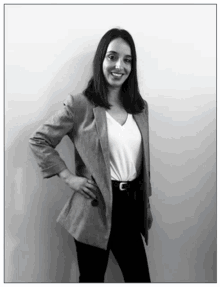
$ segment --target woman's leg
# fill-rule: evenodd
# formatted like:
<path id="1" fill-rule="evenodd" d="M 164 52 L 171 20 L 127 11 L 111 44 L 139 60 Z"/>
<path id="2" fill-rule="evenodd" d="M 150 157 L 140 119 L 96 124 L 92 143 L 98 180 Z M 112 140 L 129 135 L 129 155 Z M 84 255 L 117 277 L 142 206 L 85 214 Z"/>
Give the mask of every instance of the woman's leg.
<path id="1" fill-rule="evenodd" d="M 108 261 L 109 254 L 109 250 L 106 250 L 86 244 L 80 242 L 76 240 L 75 240 L 77 255 L 79 271 L 80 274 L 79 278 L 79 282 L 89 283 L 104 282 L 104 279 Z"/>
<path id="2" fill-rule="evenodd" d="M 116 190 L 113 194 L 113 207 L 112 228 L 110 240 L 110 247 L 122 271 L 125 282 L 151 282 L 150 277 L 148 264 L 145 250 L 142 238 L 140 232 L 137 227 L 137 222 L 135 216 L 135 211 L 134 200 L 126 195 L 127 194 L 119 191 L 121 190 Z"/>
<path id="3" fill-rule="evenodd" d="M 132 228 L 130 228 L 130 235 L 128 232 L 123 234 L 118 232 L 118 236 L 111 240 L 111 249 L 121 269 L 125 282 L 131 282 L 135 283 L 140 282 L 144 283 L 145 282 L 151 282 L 150 278 L 149 269 L 148 265 L 147 258 L 141 234 L 136 233 L 136 234 L 132 233 Z"/>

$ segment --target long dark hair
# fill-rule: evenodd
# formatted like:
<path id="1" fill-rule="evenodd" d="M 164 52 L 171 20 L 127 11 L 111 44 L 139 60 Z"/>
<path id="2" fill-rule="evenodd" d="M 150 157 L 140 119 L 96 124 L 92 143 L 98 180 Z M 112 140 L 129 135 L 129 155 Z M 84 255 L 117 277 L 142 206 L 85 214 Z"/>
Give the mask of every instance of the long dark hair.
<path id="1" fill-rule="evenodd" d="M 144 102 L 139 92 L 138 82 L 137 77 L 137 69 L 136 65 L 137 61 L 135 45 L 132 37 L 129 32 L 123 29 L 114 28 L 108 31 L 101 39 L 98 45 L 93 61 L 93 76 L 89 81 L 86 89 L 84 90 L 84 94 L 91 102 L 97 106 L 101 106 L 109 110 L 111 106 L 109 103 L 108 98 L 108 86 L 105 79 L 103 72 L 102 66 L 107 49 L 110 42 L 117 38 L 122 38 L 130 46 L 132 59 L 131 66 L 131 71 L 129 76 L 123 84 L 121 88 L 121 94 L 120 92 L 121 100 L 123 106 L 128 113 L 136 114 L 142 111 L 144 107 Z"/>

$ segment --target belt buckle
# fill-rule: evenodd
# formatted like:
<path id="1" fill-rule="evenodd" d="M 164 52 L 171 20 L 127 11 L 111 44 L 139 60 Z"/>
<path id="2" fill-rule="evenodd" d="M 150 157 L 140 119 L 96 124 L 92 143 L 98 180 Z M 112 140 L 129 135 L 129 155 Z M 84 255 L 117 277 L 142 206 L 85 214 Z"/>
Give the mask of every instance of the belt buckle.
<path id="1" fill-rule="evenodd" d="M 126 182 L 120 182 L 119 187 L 120 190 L 126 190 L 126 188 L 123 188 L 124 183 L 126 186 Z"/>

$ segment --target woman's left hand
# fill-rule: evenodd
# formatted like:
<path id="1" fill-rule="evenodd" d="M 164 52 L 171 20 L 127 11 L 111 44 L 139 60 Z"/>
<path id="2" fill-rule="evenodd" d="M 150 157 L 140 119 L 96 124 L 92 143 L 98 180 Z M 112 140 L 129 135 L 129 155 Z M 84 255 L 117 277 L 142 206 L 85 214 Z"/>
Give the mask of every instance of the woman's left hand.
<path id="1" fill-rule="evenodd" d="M 148 225 L 148 231 L 151 227 L 153 222 L 153 217 L 151 211 L 151 210 L 149 207 L 147 210 Z"/>

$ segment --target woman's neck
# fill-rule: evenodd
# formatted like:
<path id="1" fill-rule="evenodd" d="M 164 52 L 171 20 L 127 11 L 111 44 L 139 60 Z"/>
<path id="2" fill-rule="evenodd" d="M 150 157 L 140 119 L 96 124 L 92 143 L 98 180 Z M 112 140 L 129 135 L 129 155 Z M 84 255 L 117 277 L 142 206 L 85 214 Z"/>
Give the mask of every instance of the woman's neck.
<path id="1" fill-rule="evenodd" d="M 109 103 L 113 106 L 121 106 L 120 95 L 120 89 L 112 89 L 111 90 L 110 89 L 108 93 L 108 97 Z"/>

